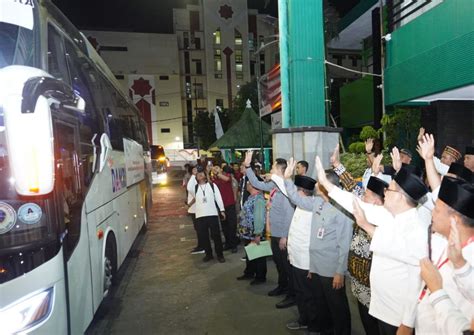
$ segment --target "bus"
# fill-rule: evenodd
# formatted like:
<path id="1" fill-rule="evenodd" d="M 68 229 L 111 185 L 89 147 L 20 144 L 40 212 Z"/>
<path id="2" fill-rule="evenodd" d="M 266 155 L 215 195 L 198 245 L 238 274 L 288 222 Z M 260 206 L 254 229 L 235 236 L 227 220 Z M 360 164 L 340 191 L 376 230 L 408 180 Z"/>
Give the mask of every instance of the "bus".
<path id="1" fill-rule="evenodd" d="M 88 41 L 49 0 L 0 0 L 0 334 L 84 334 L 103 299 L 108 295 L 117 272 L 140 231 L 146 228 L 148 215 L 152 203 L 151 190 L 151 158 L 146 126 L 138 111 L 122 91 L 119 83 Z"/>
<path id="2" fill-rule="evenodd" d="M 165 185 L 167 182 L 167 170 L 170 165 L 169 161 L 165 154 L 164 148 L 160 145 L 152 145 L 150 146 L 152 165 L 152 182 L 155 186 L 157 184 L 161 185 Z"/>

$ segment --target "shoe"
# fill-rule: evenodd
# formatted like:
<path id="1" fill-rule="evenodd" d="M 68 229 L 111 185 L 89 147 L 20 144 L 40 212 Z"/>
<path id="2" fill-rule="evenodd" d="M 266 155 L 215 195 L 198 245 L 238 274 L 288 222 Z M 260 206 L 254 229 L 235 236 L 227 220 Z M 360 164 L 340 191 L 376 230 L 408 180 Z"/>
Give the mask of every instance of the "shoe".
<path id="1" fill-rule="evenodd" d="M 203 262 L 207 262 L 214 259 L 215 258 L 211 255 L 207 255 L 203 258 Z"/>
<path id="2" fill-rule="evenodd" d="M 266 281 L 266 279 L 255 279 L 251 281 L 250 284 L 251 285 L 257 285 L 264 284 Z"/>
<path id="3" fill-rule="evenodd" d="M 197 247 L 195 247 L 195 248 L 191 250 L 190 254 L 194 255 L 197 254 L 201 254 L 205 253 L 205 250 L 201 248 Z"/>
<path id="4" fill-rule="evenodd" d="M 296 321 L 290 322 L 286 324 L 287 329 L 292 330 L 297 330 L 306 329 L 309 327 L 306 325 L 301 324 L 297 319 Z"/>
<path id="5" fill-rule="evenodd" d="M 246 256 L 245 255 L 241 257 L 240 260 L 244 262 L 246 262 Z"/>
<path id="6" fill-rule="evenodd" d="M 236 278 L 236 279 L 240 281 L 243 280 L 250 280 L 254 279 L 254 276 L 245 274 L 243 275 Z"/>
<path id="7" fill-rule="evenodd" d="M 287 289 L 279 286 L 277 287 L 269 292 L 268 291 L 268 296 L 278 296 L 286 293 L 287 291 Z"/>
<path id="8" fill-rule="evenodd" d="M 296 304 L 296 301 L 294 297 L 288 296 L 284 298 L 285 299 L 275 305 L 277 309 L 282 309 L 290 307 Z"/>
<path id="9" fill-rule="evenodd" d="M 238 251 L 237 247 L 233 247 L 235 248 L 232 248 L 231 252 L 234 254 L 238 252 Z"/>
<path id="10" fill-rule="evenodd" d="M 223 263 L 225 262 L 225 258 L 222 256 L 218 256 L 217 258 L 218 262 Z"/>

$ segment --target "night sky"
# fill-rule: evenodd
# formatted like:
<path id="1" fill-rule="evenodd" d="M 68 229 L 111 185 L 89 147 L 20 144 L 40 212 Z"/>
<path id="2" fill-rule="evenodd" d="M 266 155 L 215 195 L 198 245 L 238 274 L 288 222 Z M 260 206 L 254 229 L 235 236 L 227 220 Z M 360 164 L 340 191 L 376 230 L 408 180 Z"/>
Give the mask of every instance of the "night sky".
<path id="1" fill-rule="evenodd" d="M 186 4 L 197 4 L 197 0 L 94 0 L 52 0 L 71 21 L 76 26 L 80 29 L 125 31 L 138 32 L 172 33 L 173 29 L 172 24 L 172 8 L 185 7 Z M 265 13 L 277 17 L 278 11 L 277 0 L 247 0 L 249 8 L 254 8 L 258 9 L 260 13 Z M 342 16 L 360 0 L 329 0 L 330 3 L 334 5 Z"/>

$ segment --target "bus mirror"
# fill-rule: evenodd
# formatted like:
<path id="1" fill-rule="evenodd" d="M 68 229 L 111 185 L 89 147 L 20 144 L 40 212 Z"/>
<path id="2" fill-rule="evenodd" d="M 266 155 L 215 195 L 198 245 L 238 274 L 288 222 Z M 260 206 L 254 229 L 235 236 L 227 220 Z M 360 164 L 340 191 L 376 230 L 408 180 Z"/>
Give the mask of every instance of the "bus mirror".
<path id="1" fill-rule="evenodd" d="M 49 102 L 44 96 L 40 95 L 37 99 L 32 113 L 22 113 L 22 99 L 17 96 L 11 96 L 6 100 L 4 117 L 8 150 L 9 154 L 9 160 L 16 191 L 21 195 L 26 196 L 36 196 L 50 193 L 53 189 L 54 183 L 54 156 L 53 135 L 51 113 Z"/>
<path id="2" fill-rule="evenodd" d="M 107 134 L 103 133 L 100 139 L 101 148 L 100 155 L 100 159 L 99 172 L 102 172 L 106 164 L 109 151 L 113 150 L 112 149 L 112 146 Z"/>

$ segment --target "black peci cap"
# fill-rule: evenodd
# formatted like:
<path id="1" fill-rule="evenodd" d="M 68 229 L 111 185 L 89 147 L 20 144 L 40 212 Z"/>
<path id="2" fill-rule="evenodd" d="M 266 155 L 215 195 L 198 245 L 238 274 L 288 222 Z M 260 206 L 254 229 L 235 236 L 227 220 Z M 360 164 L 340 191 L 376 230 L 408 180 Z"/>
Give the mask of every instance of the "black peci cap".
<path id="1" fill-rule="evenodd" d="M 421 179 L 415 174 L 411 172 L 406 166 L 402 166 L 402 167 L 394 177 L 395 182 L 414 200 L 417 201 L 421 198 L 429 191 Z"/>
<path id="2" fill-rule="evenodd" d="M 402 167 L 403 165 L 409 172 L 414 174 L 421 178 L 423 173 L 423 171 L 417 166 L 410 164 L 408 164 L 402 163 Z"/>
<path id="3" fill-rule="evenodd" d="M 460 178 L 469 183 L 473 183 L 474 182 L 473 173 L 467 168 L 464 165 L 454 162 L 450 165 L 448 172 L 448 173 L 453 174 Z"/>
<path id="4" fill-rule="evenodd" d="M 463 215 L 469 218 L 474 219 L 474 186 L 471 184 L 463 180 L 445 176 L 442 181 L 440 189 L 438 198 L 448 205 L 450 207 L 458 212 Z"/>
<path id="5" fill-rule="evenodd" d="M 412 152 L 409 149 L 403 148 L 400 151 L 400 153 L 404 154 L 410 157 L 411 159 L 413 156 Z"/>
<path id="6" fill-rule="evenodd" d="M 474 146 L 467 146 L 465 150 L 465 155 L 474 155 Z"/>
<path id="7" fill-rule="evenodd" d="M 298 187 L 300 187 L 307 190 L 312 191 L 314 190 L 316 182 L 314 179 L 307 176 L 303 176 L 297 175 L 295 177 L 295 185 Z"/>
<path id="8" fill-rule="evenodd" d="M 390 185 L 384 181 L 383 180 L 373 176 L 372 175 L 369 179 L 367 186 L 367 189 L 371 190 L 373 192 L 378 195 L 382 198 L 384 198 L 385 190 Z"/>

